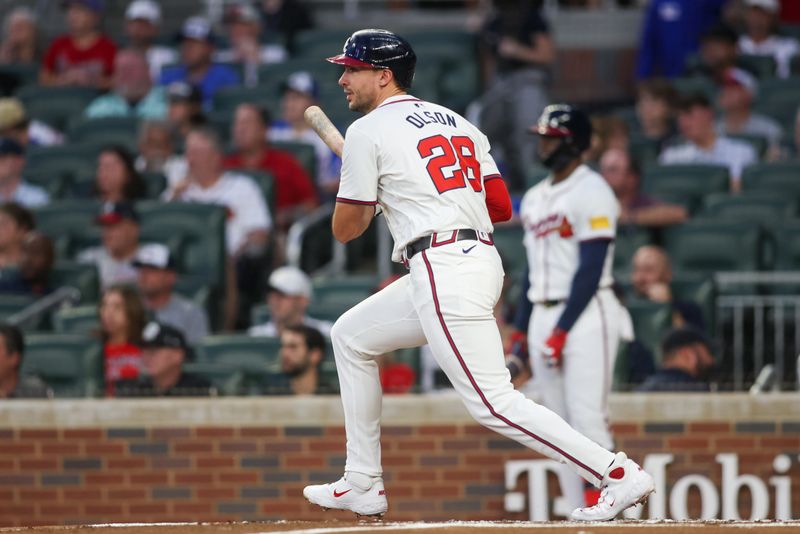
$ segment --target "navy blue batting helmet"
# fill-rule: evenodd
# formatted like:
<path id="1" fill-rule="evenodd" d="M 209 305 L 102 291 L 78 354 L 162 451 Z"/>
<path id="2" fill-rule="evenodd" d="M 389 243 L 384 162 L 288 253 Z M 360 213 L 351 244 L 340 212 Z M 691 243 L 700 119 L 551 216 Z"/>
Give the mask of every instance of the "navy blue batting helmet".
<path id="1" fill-rule="evenodd" d="M 390 31 L 381 29 L 365 29 L 354 32 L 347 40 L 344 45 L 342 54 L 327 59 L 329 62 L 353 67 L 372 68 L 382 68 L 391 70 L 399 86 L 404 89 L 410 88 L 414 77 L 416 62 L 416 56 L 410 44 L 402 37 Z"/>
<path id="2" fill-rule="evenodd" d="M 592 128 L 590 120 L 584 112 L 567 104 L 553 104 L 546 107 L 540 117 L 537 124 L 531 128 L 531 132 L 543 136 L 563 139 L 558 147 L 549 154 L 543 156 L 542 163 L 547 167 L 557 171 L 576 158 L 580 158 L 582 153 L 589 148 L 591 142 Z"/>

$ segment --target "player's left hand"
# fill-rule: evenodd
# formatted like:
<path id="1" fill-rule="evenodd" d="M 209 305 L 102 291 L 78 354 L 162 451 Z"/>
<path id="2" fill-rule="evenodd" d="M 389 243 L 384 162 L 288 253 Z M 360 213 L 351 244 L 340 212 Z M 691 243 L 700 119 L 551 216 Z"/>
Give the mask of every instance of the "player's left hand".
<path id="1" fill-rule="evenodd" d="M 562 363 L 563 351 L 567 337 L 567 331 L 555 327 L 545 342 L 542 348 L 542 353 L 548 366 L 554 368 L 560 368 Z"/>

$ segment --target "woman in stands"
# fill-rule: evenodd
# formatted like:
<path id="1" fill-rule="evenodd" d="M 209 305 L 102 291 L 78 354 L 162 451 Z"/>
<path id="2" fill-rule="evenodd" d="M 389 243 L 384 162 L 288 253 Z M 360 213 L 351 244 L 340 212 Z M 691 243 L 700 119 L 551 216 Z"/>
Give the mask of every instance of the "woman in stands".
<path id="1" fill-rule="evenodd" d="M 141 366 L 141 336 L 146 320 L 145 309 L 136 290 L 131 286 L 115 285 L 105 289 L 99 304 L 98 313 L 100 320 L 100 334 L 103 344 L 104 374 L 106 396 L 113 396 L 115 383 L 121 380 L 133 380 L 139 377 Z"/>
<path id="2" fill-rule="evenodd" d="M 133 155 L 124 147 L 117 145 L 112 145 L 104 148 L 98 156 L 97 167 L 93 191 L 93 196 L 103 202 L 131 202 L 144 198 L 146 194 L 146 187 L 143 179 L 136 169 Z"/>

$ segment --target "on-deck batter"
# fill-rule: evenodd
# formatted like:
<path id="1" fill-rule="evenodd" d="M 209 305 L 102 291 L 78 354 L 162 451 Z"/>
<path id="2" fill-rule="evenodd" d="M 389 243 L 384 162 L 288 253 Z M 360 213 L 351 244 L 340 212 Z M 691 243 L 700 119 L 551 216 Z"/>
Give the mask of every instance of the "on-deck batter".
<path id="1" fill-rule="evenodd" d="M 342 54 L 328 60 L 346 67 L 338 83 L 342 86 L 350 109 L 366 114 L 350 126 L 345 137 L 340 188 L 333 218 L 333 234 L 342 243 L 357 238 L 369 225 L 378 205 L 382 208 L 394 240 L 393 260 L 405 263 L 410 273 L 359 304 L 338 318 L 331 332 L 344 409 L 348 451 L 344 477 L 333 483 L 305 487 L 303 496 L 322 507 L 350 510 L 361 515 L 383 515 L 388 507 L 382 476 L 380 445 L 381 388 L 375 357 L 394 350 L 428 343 L 437 361 L 476 421 L 549 457 L 567 463 L 595 486 L 603 486 L 608 497 L 593 508 L 575 510 L 574 519 L 597 520 L 609 519 L 653 492 L 653 479 L 622 453 L 614 454 L 574 430 L 555 413 L 527 399 L 512 387 L 505 365 L 501 340 L 492 312 L 500 293 L 504 274 L 498 254 L 492 242 L 492 222 L 510 218 L 510 199 L 490 153 L 487 138 L 464 118 L 448 109 L 408 95 L 417 59 L 408 41 L 386 30 L 360 30 L 347 39 Z"/>

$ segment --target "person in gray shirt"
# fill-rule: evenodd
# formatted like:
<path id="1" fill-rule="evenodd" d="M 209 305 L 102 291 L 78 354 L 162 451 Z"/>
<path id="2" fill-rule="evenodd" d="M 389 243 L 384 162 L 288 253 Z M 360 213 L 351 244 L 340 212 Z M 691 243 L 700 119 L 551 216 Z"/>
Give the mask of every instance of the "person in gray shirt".
<path id="1" fill-rule="evenodd" d="M 177 277 L 175 262 L 168 248 L 162 244 L 148 244 L 140 247 L 132 264 L 138 269 L 137 280 L 139 289 L 146 309 L 160 322 L 178 329 L 186 338 L 189 345 L 197 345 L 201 338 L 209 334 L 209 321 L 206 311 L 190 300 L 173 292 Z"/>
<path id="2" fill-rule="evenodd" d="M 0 323 L 0 398 L 10 399 L 15 398 L 49 398 L 53 396 L 52 392 L 38 376 L 20 376 L 19 372 L 22 365 L 24 350 L 24 338 L 20 330 L 15 326 L 5 323 Z"/>

